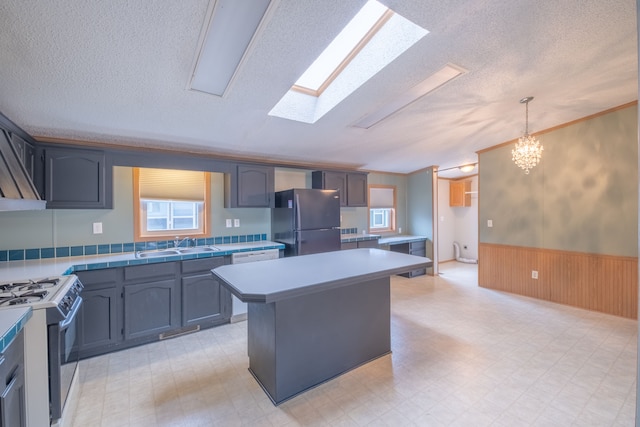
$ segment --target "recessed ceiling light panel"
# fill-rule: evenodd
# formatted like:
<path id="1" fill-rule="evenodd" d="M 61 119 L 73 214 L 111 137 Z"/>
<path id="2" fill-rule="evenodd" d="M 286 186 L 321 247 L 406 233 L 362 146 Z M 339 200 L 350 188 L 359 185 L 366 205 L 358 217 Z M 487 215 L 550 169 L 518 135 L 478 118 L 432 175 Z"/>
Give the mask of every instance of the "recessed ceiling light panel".
<path id="1" fill-rule="evenodd" d="M 270 0 L 254 0 L 250 1 L 228 0 L 212 0 L 210 8 L 208 23 L 204 29 L 204 33 L 201 37 L 200 46 L 189 88 L 219 96 L 223 96 L 234 76 L 270 4 Z"/>
<path id="2" fill-rule="evenodd" d="M 418 84 L 409 90 L 390 99 L 379 109 L 368 114 L 364 117 L 354 124 L 354 126 L 367 129 L 373 126 L 398 111 L 425 95 L 431 92 L 457 77 L 468 72 L 464 69 L 452 64 L 447 65 Z"/>

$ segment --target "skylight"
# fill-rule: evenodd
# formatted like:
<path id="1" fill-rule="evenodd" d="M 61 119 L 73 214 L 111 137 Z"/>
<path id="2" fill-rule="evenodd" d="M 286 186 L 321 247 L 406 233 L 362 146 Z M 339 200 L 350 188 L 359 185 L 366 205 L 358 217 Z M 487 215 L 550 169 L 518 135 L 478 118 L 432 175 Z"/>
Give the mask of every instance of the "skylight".
<path id="1" fill-rule="evenodd" d="M 393 12 L 385 6 L 374 0 L 370 0 L 365 5 L 294 84 L 293 90 L 306 90 L 317 96 L 321 94 L 323 90 L 358 51 L 375 33 L 378 28 L 388 20 Z"/>
<path id="2" fill-rule="evenodd" d="M 268 115 L 313 124 L 426 35 L 428 31 L 396 13 L 374 0 L 369 0 L 364 6 L 271 110 Z"/>

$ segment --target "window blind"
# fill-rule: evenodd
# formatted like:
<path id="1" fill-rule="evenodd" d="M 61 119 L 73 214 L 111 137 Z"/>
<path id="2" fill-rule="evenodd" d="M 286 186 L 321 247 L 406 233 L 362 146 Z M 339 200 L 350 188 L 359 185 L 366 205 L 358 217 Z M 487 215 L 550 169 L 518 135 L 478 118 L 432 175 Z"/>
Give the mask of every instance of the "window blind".
<path id="1" fill-rule="evenodd" d="M 163 169 L 141 168 L 135 168 L 133 173 L 138 173 L 139 193 L 139 199 L 189 201 L 205 201 L 206 180 L 209 179 L 209 173 L 200 171 L 173 170 Z"/>
<path id="2" fill-rule="evenodd" d="M 369 208 L 394 208 L 395 188 L 391 187 L 371 187 L 369 190 Z"/>

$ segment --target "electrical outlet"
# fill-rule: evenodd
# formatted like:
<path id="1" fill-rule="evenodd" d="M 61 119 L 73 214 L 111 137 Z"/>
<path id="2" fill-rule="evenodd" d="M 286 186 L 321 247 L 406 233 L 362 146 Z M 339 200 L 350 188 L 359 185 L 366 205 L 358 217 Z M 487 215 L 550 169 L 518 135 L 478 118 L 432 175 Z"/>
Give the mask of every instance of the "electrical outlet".
<path id="1" fill-rule="evenodd" d="M 102 234 L 103 232 L 102 222 L 97 222 L 93 223 L 93 234 Z"/>
<path id="2" fill-rule="evenodd" d="M 534 270 L 533 269 L 531 275 L 532 279 L 538 279 L 538 271 Z"/>
<path id="3" fill-rule="evenodd" d="M 232 226 L 236 227 L 240 227 L 240 220 L 238 219 L 234 219 L 234 225 Z"/>
<path id="4" fill-rule="evenodd" d="M 230 219 L 226 219 L 226 228 L 231 228 L 232 226 L 232 220 Z"/>
<path id="5" fill-rule="evenodd" d="M 487 219 L 487 227 L 493 227 L 493 222 L 490 218 L 488 221 Z"/>

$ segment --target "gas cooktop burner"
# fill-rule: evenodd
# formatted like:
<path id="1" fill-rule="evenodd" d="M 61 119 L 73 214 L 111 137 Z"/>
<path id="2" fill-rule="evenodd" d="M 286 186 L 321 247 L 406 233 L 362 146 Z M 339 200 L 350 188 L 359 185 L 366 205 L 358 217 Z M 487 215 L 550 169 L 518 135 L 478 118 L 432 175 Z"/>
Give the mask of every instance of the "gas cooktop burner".
<path id="1" fill-rule="evenodd" d="M 19 295 L 14 294 L 4 295 L 0 295 L 0 306 L 9 306 L 30 303 L 44 299 L 48 292 L 47 290 L 37 290 L 23 293 Z"/>
<path id="2" fill-rule="evenodd" d="M 0 292 L 4 292 L 16 290 L 22 291 L 27 290 L 48 288 L 56 286 L 60 280 L 59 278 L 45 278 L 47 279 L 33 280 L 29 280 L 25 282 L 17 282 L 7 283 L 0 285 Z"/>

